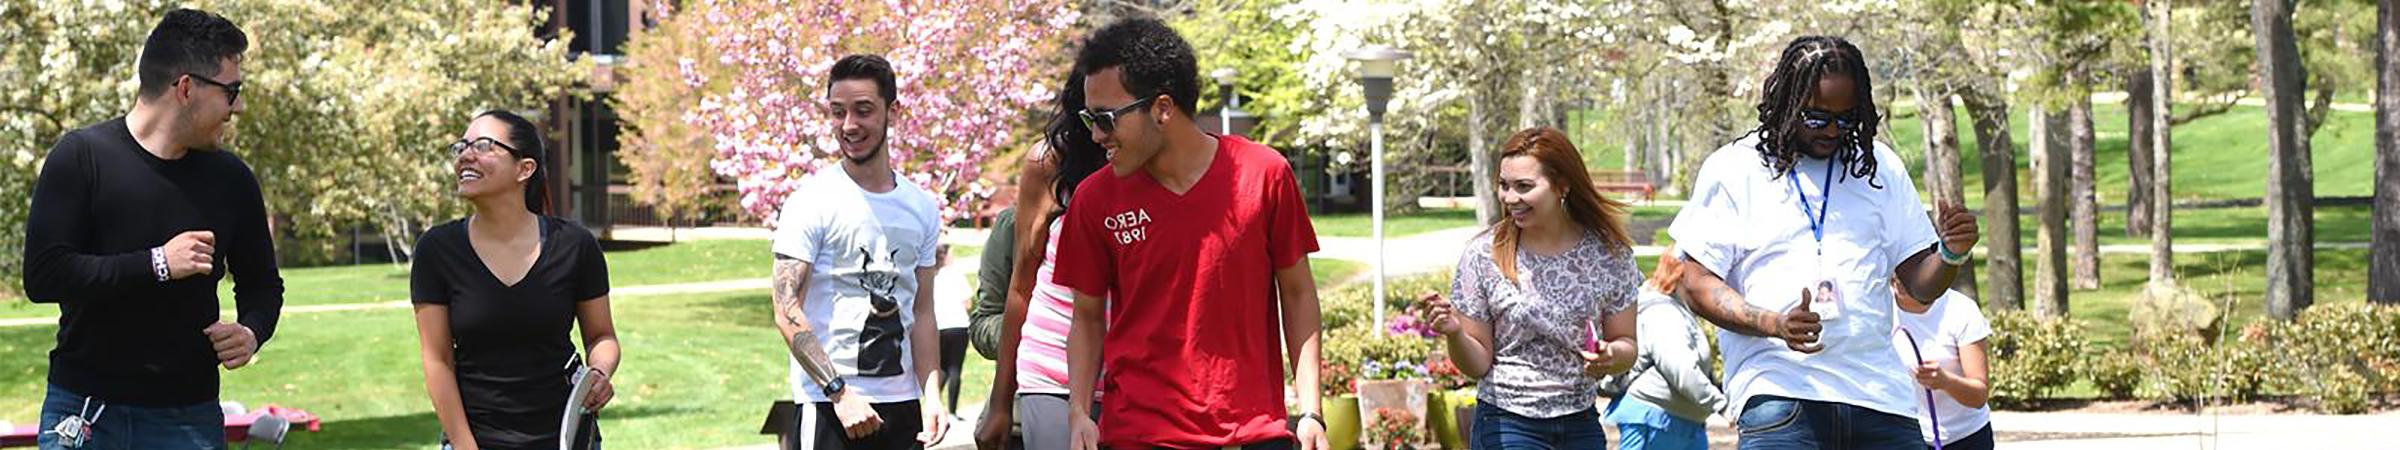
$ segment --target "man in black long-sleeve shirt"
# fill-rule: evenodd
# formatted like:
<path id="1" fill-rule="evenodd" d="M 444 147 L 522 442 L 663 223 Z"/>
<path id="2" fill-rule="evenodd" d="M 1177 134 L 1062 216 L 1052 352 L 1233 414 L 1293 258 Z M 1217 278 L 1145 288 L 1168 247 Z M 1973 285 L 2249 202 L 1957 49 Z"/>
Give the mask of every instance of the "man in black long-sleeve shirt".
<path id="1" fill-rule="evenodd" d="M 274 331 L 282 301 L 282 286 L 257 178 L 239 158 L 218 148 L 229 117 L 240 110 L 241 62 L 248 38 L 225 17 L 181 8 L 167 14 L 149 36 L 138 64 L 140 93 L 130 114 L 66 133 L 50 151 L 33 192 L 26 239 L 24 291 L 33 301 L 60 304 L 61 314 L 41 420 L 43 449 L 82 447 L 164 449 L 223 448 L 222 414 L 218 407 L 219 368 L 242 368 Z M 233 277 L 238 320 L 228 323 L 220 317 L 216 286 L 229 273 Z"/>

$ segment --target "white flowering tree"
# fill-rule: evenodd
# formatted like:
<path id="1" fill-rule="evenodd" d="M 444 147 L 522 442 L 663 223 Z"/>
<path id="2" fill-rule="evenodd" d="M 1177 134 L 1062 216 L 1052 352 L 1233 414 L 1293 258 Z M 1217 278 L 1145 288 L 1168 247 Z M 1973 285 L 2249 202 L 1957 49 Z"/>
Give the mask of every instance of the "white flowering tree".
<path id="1" fill-rule="evenodd" d="M 469 114 L 482 107 L 526 108 L 567 93 L 582 73 L 565 60 L 564 42 L 539 40 L 533 33 L 544 16 L 526 7 L 478 0 L 429 0 L 391 3 L 317 0 L 207 0 L 187 4 L 225 16 L 247 31 L 251 44 L 244 63 L 246 112 L 236 118 L 227 144 L 257 171 L 270 212 L 289 239 L 279 244 L 288 265 L 322 260 L 340 231 L 358 225 L 378 230 L 400 245 L 430 221 L 455 216 L 464 208 L 449 194 L 442 144 L 462 131 Z M 66 131 L 127 113 L 138 85 L 134 68 L 144 37 L 166 11 L 186 3 L 161 0 L 98 0 L 88 1 L 0 0 L 0 59 L 0 117 L 0 279 L 15 280 L 21 269 L 25 216 L 33 181 L 50 146 Z M 0 290 L 0 296 L 14 295 L 14 287 Z"/>

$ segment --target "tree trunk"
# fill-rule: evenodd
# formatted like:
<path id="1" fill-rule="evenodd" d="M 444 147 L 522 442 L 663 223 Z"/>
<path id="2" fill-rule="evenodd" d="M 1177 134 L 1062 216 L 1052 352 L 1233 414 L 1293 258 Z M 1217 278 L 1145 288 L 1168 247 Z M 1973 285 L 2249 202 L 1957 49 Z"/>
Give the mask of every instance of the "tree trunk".
<path id="1" fill-rule="evenodd" d="M 2067 117 L 2065 113 L 2039 107 L 2029 109 L 2029 137 L 2031 165 L 2034 171 L 2037 194 L 2038 225 L 2036 240 L 2037 252 L 2036 275 L 2033 281 L 2033 298 L 2029 309 L 2039 318 L 2063 318 L 2067 312 L 2066 235 L 2065 223 L 2067 203 Z"/>
<path id="2" fill-rule="evenodd" d="M 2071 285 L 2077 290 L 2091 290 L 2100 288 L 2100 263 L 2097 238 L 2097 208 L 2099 203 L 2095 187 L 2095 132 L 2092 120 L 2092 105 L 2087 97 L 2079 98 L 2068 112 L 2070 134 L 2069 163 L 2068 167 L 2071 241 Z"/>
<path id="3" fill-rule="evenodd" d="M 2253 0 L 2251 12 L 2259 66 L 2266 89 L 2269 130 L 2268 182 L 2266 200 L 2268 208 L 2268 241 L 2266 307 L 2271 317 L 2288 321 L 2313 303 L 2313 178 L 2305 112 L 2306 73 L 2300 62 L 2292 21 L 2293 0 Z"/>
<path id="4" fill-rule="evenodd" d="M 2151 231 L 2152 255 L 2149 267 L 2150 284 L 2153 291 L 2170 290 L 2175 286 L 2175 276 L 2172 267 L 2172 216 L 2173 204 L 2171 176 L 2172 145 L 2171 140 L 2173 110 L 2172 83 L 2174 70 L 2172 41 L 2169 35 L 2172 12 L 2171 0 L 2152 0 L 2157 6 L 2150 18 L 2153 29 L 2149 37 L 2151 74 L 2154 78 L 2151 84 L 2153 105 L 2151 132 L 2152 148 Z"/>
<path id="5" fill-rule="evenodd" d="M 1468 137 L 1468 152 L 1470 156 L 1470 173 L 1474 195 L 1474 208 L 1478 225 L 1493 224 L 1498 218 L 1498 200 L 1493 184 L 1496 178 L 1488 139 L 1484 125 L 1487 113 L 1482 95 L 1469 95 L 1464 97 L 1468 105 L 1468 118 L 1466 126 Z"/>
<path id="6" fill-rule="evenodd" d="M 2153 176 L 2152 164 L 2154 143 L 2150 138 L 2154 105 L 2151 85 L 2153 81 L 2151 73 L 2145 69 L 2127 76 L 2124 89 L 2127 93 L 2126 106 L 2128 113 L 2128 185 L 2126 203 L 2128 207 L 2125 219 L 2126 235 L 2132 237 L 2145 237 L 2150 235 L 2152 214 L 2151 183 Z"/>
<path id="7" fill-rule="evenodd" d="M 2400 0 L 2380 0 L 2378 11 L 2377 63 L 2379 79 L 2375 104 L 2377 119 L 2375 138 L 2377 158 L 2373 213 L 2368 298 L 2370 302 L 2391 305 L 2400 305 L 2400 278 L 2400 253 Z"/>
<path id="8" fill-rule="evenodd" d="M 1930 91 L 1923 88 L 1914 90 L 1922 119 L 1921 126 L 1926 143 L 1926 167 L 1923 172 L 1925 180 L 1924 193 L 1936 204 L 1953 204 L 1964 205 L 1963 178 L 1960 172 L 1960 151 L 1950 92 L 1937 88 Z M 1954 279 L 1952 288 L 1972 298 L 1982 298 L 1977 290 L 1974 272 L 1970 268 L 1960 272 Z"/>
<path id="9" fill-rule="evenodd" d="M 2022 309 L 2022 272 L 2019 238 L 2017 184 L 2014 145 L 2010 136 L 2008 103 L 1996 95 L 1971 90 L 1960 93 L 1972 121 L 1978 144 L 1983 173 L 1983 188 L 1986 192 L 1982 228 L 1987 254 L 1984 259 L 1987 272 L 1985 284 L 1992 289 L 1984 292 L 1987 307 L 1994 309 Z"/>

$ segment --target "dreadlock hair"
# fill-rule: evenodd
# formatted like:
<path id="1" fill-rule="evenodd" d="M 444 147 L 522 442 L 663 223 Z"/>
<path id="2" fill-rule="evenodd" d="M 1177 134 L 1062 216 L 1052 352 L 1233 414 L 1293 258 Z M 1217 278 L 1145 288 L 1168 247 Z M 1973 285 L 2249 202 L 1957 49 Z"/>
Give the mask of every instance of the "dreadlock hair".
<path id="1" fill-rule="evenodd" d="M 1775 68 L 1764 81 L 1762 100 L 1756 106 L 1761 124 L 1752 132 L 1760 138 L 1756 149 L 1762 154 L 1763 164 L 1778 177 L 1784 176 L 1796 163 L 1802 148 L 1809 144 L 1803 140 L 1801 109 L 1815 97 L 1817 81 L 1828 75 L 1846 76 L 1855 82 L 1858 107 L 1850 114 L 1857 126 L 1843 128 L 1844 146 L 1833 155 L 1847 176 L 1867 179 L 1871 187 L 1878 189 L 1883 187 L 1873 176 L 1878 168 L 1873 143 L 1882 118 L 1875 106 L 1871 76 L 1864 62 L 1863 53 L 1851 43 L 1839 37 L 1825 36 L 1805 36 L 1793 40 L 1781 53 Z"/>

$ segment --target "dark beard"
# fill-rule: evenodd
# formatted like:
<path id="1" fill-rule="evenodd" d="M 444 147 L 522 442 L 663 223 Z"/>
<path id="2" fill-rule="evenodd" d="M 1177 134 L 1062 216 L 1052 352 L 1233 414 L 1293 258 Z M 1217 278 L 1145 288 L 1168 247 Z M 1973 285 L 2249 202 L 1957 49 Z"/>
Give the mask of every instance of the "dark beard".
<path id="1" fill-rule="evenodd" d="M 845 151 L 845 159 L 854 164 L 864 165 L 876 158 L 883 157 L 885 153 L 885 142 L 878 142 L 878 146 L 875 146 L 874 150 L 864 156 L 851 157 Z"/>
<path id="2" fill-rule="evenodd" d="M 882 132 L 879 137 L 877 144 L 872 151 L 864 156 L 851 157 L 848 152 L 844 152 L 844 156 L 850 163 L 855 164 L 863 165 L 878 158 L 884 157 L 888 146 L 889 138 L 889 127 L 887 123 L 883 128 Z"/>

